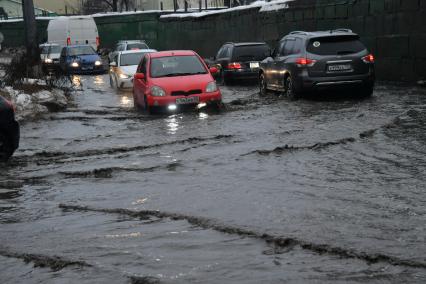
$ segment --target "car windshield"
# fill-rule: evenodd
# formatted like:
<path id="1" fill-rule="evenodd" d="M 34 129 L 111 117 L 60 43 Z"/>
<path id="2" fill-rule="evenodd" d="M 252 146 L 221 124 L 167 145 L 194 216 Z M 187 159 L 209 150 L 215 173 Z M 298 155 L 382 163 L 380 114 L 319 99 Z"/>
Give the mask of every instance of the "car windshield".
<path id="1" fill-rule="evenodd" d="M 77 47 L 73 47 L 69 48 L 69 55 L 71 56 L 88 55 L 92 55 L 96 54 L 95 50 L 90 46 L 75 46 Z"/>
<path id="2" fill-rule="evenodd" d="M 136 53 L 122 54 L 120 58 L 120 66 L 125 66 L 138 65 L 145 54 L 145 53 L 140 52 L 142 53 Z"/>
<path id="3" fill-rule="evenodd" d="M 127 46 L 126 50 L 133 50 L 144 49 L 148 49 L 149 47 L 144 43 L 129 43 Z"/>
<path id="4" fill-rule="evenodd" d="M 234 61 L 248 61 L 252 60 L 257 61 L 261 61 L 265 59 L 270 54 L 270 50 L 269 46 L 265 44 L 266 45 L 252 45 L 236 46 L 233 52 L 233 56 L 232 57 Z"/>
<path id="5" fill-rule="evenodd" d="M 57 54 L 61 52 L 61 47 L 56 45 L 51 45 L 53 46 L 43 46 L 41 52 L 41 54 Z"/>
<path id="6" fill-rule="evenodd" d="M 310 40 L 307 47 L 307 51 L 310 53 L 320 55 L 341 55 L 357 53 L 362 51 L 366 49 L 362 42 L 357 37 L 351 36 L 334 36 L 330 37 L 315 38 Z"/>
<path id="7" fill-rule="evenodd" d="M 193 55 L 189 55 L 187 56 L 170 56 L 157 58 L 153 58 L 151 61 L 150 73 L 153 78 L 163 77 L 182 76 L 198 74 L 208 74 L 206 69 L 197 56 Z"/>

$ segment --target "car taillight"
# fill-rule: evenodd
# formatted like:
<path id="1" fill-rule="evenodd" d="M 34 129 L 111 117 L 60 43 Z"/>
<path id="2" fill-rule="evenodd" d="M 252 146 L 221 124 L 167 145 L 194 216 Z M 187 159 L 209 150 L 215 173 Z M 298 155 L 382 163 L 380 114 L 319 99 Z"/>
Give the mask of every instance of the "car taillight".
<path id="1" fill-rule="evenodd" d="M 67 37 L 67 45 L 71 45 L 71 41 L 70 37 Z"/>
<path id="2" fill-rule="evenodd" d="M 11 102 L 7 100 L 4 100 L 7 105 L 11 108 L 12 108 L 15 113 L 16 110 L 15 105 Z"/>
<path id="3" fill-rule="evenodd" d="M 297 66 L 299 67 L 303 67 L 307 66 L 308 67 L 312 67 L 316 62 L 316 60 L 314 60 L 307 58 L 297 58 L 296 61 Z"/>
<path id="4" fill-rule="evenodd" d="M 99 48 L 100 42 L 100 38 L 98 37 L 96 37 L 96 44 Z"/>
<path id="5" fill-rule="evenodd" d="M 363 57 L 362 56 L 362 60 L 366 63 L 374 63 L 375 61 L 375 59 L 373 55 L 371 54 L 368 55 Z"/>
<path id="6" fill-rule="evenodd" d="M 242 67 L 240 63 L 234 62 L 233 63 L 229 63 L 227 66 L 228 69 L 241 69 Z"/>

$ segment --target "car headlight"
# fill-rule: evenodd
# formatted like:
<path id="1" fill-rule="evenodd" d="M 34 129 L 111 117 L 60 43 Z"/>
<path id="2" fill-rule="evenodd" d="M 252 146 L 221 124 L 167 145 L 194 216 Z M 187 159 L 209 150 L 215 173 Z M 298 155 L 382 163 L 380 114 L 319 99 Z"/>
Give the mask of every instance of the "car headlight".
<path id="1" fill-rule="evenodd" d="M 77 62 L 72 62 L 71 65 L 71 67 L 78 68 L 79 67 L 79 63 Z"/>
<path id="2" fill-rule="evenodd" d="M 130 78 L 130 76 L 125 74 L 121 74 L 123 73 L 119 74 L 119 77 L 122 79 L 126 79 Z"/>
<path id="3" fill-rule="evenodd" d="M 218 90 L 217 86 L 215 82 L 212 82 L 208 83 L 208 84 L 206 88 L 206 93 L 216 92 Z"/>
<path id="4" fill-rule="evenodd" d="M 101 61 L 97 60 L 95 62 L 95 66 L 99 66 L 102 65 Z"/>
<path id="5" fill-rule="evenodd" d="M 154 96 L 165 96 L 165 91 L 161 88 L 157 86 L 153 86 L 151 89 L 151 95 Z"/>
<path id="6" fill-rule="evenodd" d="M 49 64 L 54 62 L 53 61 L 51 58 L 50 58 L 45 58 L 44 62 Z"/>

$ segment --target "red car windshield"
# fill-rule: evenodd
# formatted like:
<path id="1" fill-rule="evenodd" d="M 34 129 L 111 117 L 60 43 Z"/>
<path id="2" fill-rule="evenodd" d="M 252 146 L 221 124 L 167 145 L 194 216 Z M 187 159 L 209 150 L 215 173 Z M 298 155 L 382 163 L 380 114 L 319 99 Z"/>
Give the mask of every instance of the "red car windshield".
<path id="1" fill-rule="evenodd" d="M 185 76 L 199 74 L 206 74 L 208 73 L 206 69 L 197 56 L 193 55 L 187 56 L 171 56 L 155 58 L 151 59 L 150 73 L 151 77 L 156 78 L 162 77 Z"/>

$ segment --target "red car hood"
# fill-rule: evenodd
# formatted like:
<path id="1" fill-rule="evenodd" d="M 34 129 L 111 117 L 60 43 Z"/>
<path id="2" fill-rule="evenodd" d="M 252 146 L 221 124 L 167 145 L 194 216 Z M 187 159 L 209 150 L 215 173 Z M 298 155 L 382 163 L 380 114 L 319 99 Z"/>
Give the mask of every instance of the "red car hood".
<path id="1" fill-rule="evenodd" d="M 206 87 L 208 83 L 215 81 L 210 74 L 196 74 L 198 75 L 183 76 L 169 77 L 155 78 L 151 78 L 152 85 L 158 86 L 165 90 L 166 94 L 169 95 L 173 91 L 182 91 L 186 92 L 192 90 L 199 89 L 203 92 L 205 92 Z"/>

